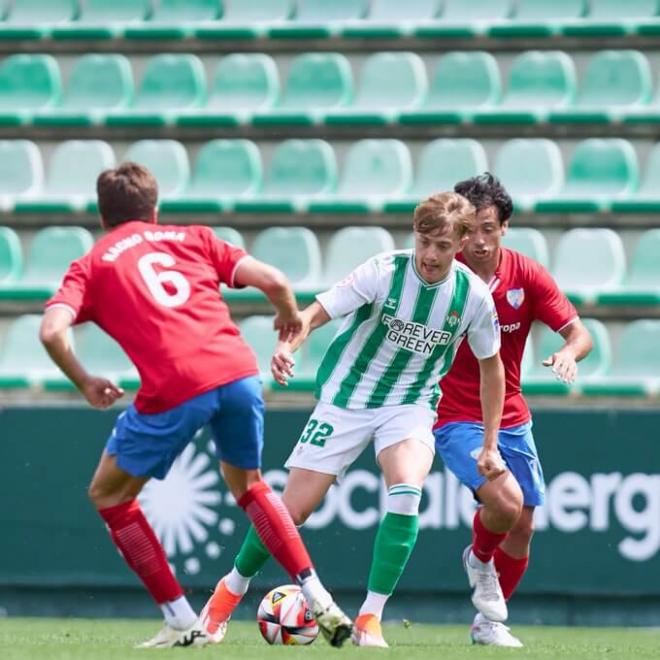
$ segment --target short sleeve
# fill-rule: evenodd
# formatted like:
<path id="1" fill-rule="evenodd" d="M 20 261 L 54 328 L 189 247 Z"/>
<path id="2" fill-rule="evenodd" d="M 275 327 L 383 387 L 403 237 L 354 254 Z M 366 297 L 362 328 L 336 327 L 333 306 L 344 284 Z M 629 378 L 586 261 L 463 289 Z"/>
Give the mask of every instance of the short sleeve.
<path id="1" fill-rule="evenodd" d="M 493 356 L 500 350 L 500 326 L 493 299 L 489 291 L 485 290 L 481 301 L 477 309 L 475 316 L 468 327 L 468 342 L 473 353 L 477 359 L 485 359 Z"/>
<path id="2" fill-rule="evenodd" d="M 237 267 L 241 260 L 248 256 L 245 250 L 237 246 L 216 237 L 212 229 L 205 227 L 200 228 L 206 233 L 205 237 L 208 242 L 211 261 L 219 277 L 220 281 L 235 289 L 234 278 Z"/>
<path id="3" fill-rule="evenodd" d="M 344 316 L 354 311 L 365 304 L 375 301 L 378 294 L 378 287 L 381 277 L 381 271 L 378 258 L 374 257 L 356 268 L 352 273 L 326 291 L 316 296 L 317 300 L 332 319 Z"/>
<path id="4" fill-rule="evenodd" d="M 58 290 L 52 298 L 47 301 L 45 308 L 62 307 L 69 309 L 74 317 L 75 324 L 93 320 L 93 307 L 89 293 L 89 261 L 84 258 L 79 260 L 72 262 L 62 281 Z"/>
<path id="5" fill-rule="evenodd" d="M 532 292 L 532 298 L 534 302 L 534 318 L 544 323 L 556 332 L 578 318 L 577 310 L 560 290 L 552 277 L 543 266 L 535 262 L 530 263 L 530 284 L 528 285 Z"/>

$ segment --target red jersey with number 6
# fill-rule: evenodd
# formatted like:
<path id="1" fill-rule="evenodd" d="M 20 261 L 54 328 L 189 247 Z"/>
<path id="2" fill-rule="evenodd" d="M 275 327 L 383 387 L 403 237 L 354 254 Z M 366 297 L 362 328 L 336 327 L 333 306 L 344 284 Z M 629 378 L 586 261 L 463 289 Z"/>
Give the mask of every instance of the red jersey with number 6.
<path id="1" fill-rule="evenodd" d="M 234 287 L 234 275 L 239 262 L 248 255 L 242 249 L 218 239 L 210 228 L 202 226 L 161 226 L 140 221 L 132 221 L 121 225 L 104 235 L 86 255 L 71 264 L 57 293 L 47 302 L 46 307 L 63 306 L 71 311 L 76 323 L 93 321 L 118 342 L 136 366 L 141 377 L 141 386 L 134 404 L 140 413 L 150 414 L 165 411 L 203 392 L 244 377 L 258 374 L 256 358 L 241 336 L 220 293 L 220 282 Z"/>
<path id="2" fill-rule="evenodd" d="M 489 285 L 499 319 L 501 332 L 501 346 L 500 353 L 504 367 L 506 383 L 505 399 L 501 427 L 508 428 L 520 425 L 529 421 L 531 417 L 529 409 L 521 391 L 521 364 L 527 338 L 533 321 L 539 320 L 555 331 L 559 331 L 578 317 L 576 310 L 561 291 L 549 273 L 537 262 L 515 251 L 503 247 L 500 262 Z M 449 372 L 441 382 L 442 396 L 438 406 L 438 418 L 435 428 L 451 422 L 466 421 L 482 421 L 480 398 L 480 372 L 478 362 L 472 353 L 467 342 L 462 342 Z M 460 253 L 456 258 L 465 263 Z"/>

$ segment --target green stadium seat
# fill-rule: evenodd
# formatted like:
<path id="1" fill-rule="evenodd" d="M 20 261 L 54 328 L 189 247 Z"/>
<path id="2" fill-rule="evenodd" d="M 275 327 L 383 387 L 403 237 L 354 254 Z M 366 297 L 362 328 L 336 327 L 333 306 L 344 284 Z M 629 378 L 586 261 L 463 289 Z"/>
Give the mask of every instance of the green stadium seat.
<path id="1" fill-rule="evenodd" d="M 614 200 L 612 204 L 612 212 L 628 212 L 639 213 L 650 212 L 654 213 L 660 211 L 660 144 L 656 144 L 651 150 L 647 159 L 642 180 L 639 189 L 627 197 Z"/>
<path id="2" fill-rule="evenodd" d="M 534 38 L 554 36 L 559 34 L 565 21 L 582 17 L 588 10 L 588 0 L 520 0 L 511 19 L 493 25 L 488 31 L 489 36 L 496 37 L 513 37 Z"/>
<path id="3" fill-rule="evenodd" d="M 111 125 L 139 124 L 144 125 L 165 125 L 173 123 L 177 113 L 188 109 L 201 107 L 206 102 L 206 85 L 204 67 L 200 59 L 194 55 L 184 54 L 162 54 L 153 57 L 148 61 L 140 88 L 135 98 L 133 106 L 128 110 L 109 113 L 106 118 L 106 124 Z"/>
<path id="4" fill-rule="evenodd" d="M 196 36 L 201 39 L 249 39 L 265 37 L 270 27 L 287 21 L 294 12 L 295 0 L 240 0 L 240 2 L 225 3 L 222 20 L 203 24 L 196 29 Z"/>
<path id="5" fill-rule="evenodd" d="M 494 169 L 495 174 L 503 183 L 512 197 L 518 210 L 529 211 L 537 200 L 557 194 L 562 188 L 564 181 L 564 168 L 560 149 L 554 141 L 543 138 L 517 138 L 504 143 L 497 153 Z"/>
<path id="6" fill-rule="evenodd" d="M 123 37 L 125 29 L 130 26 L 141 23 L 150 13 L 152 6 L 151 0 L 85 0 L 80 6 L 80 13 L 73 22 L 53 28 L 51 33 L 54 39 L 110 39 Z"/>
<path id="7" fill-rule="evenodd" d="M 259 53 L 227 55 L 220 60 L 211 83 L 208 100 L 205 106 L 192 112 L 181 112 L 177 121 L 179 125 L 208 126 L 235 126 L 246 122 L 254 112 L 270 109 L 274 104 L 279 94 L 279 82 L 277 66 L 271 56 Z"/>
<path id="8" fill-rule="evenodd" d="M 409 36 L 413 34 L 416 28 L 431 21 L 438 15 L 442 4 L 442 0 L 408 0 L 404 3 L 399 0 L 372 0 L 368 15 L 363 20 L 349 21 L 344 25 L 341 32 L 343 37 L 372 38 L 395 38 Z"/>
<path id="9" fill-rule="evenodd" d="M 59 102 L 61 94 L 61 81 L 59 68 L 56 60 L 50 55 L 17 54 L 6 58 L 0 66 L 0 125 L 19 125 L 27 122 L 34 111 L 55 105 Z"/>
<path id="10" fill-rule="evenodd" d="M 96 192 L 96 179 L 102 171 L 115 166 L 115 155 L 111 146 L 102 140 L 70 140 L 60 143 L 54 150 L 49 162 L 47 179 L 43 190 L 37 191 L 34 197 L 25 196 L 15 202 L 16 213 L 62 213 L 83 212 L 91 203 L 95 204 Z"/>
<path id="11" fill-rule="evenodd" d="M 549 268 L 549 252 L 546 239 L 542 232 L 537 229 L 512 227 L 508 229 L 504 237 L 503 242 L 504 247 L 517 251 L 535 260 L 545 267 Z"/>
<path id="12" fill-rule="evenodd" d="M 618 350 L 615 355 L 612 368 L 608 374 L 600 378 L 589 378 L 583 387 L 583 392 L 588 395 L 638 396 L 656 396 L 660 388 L 660 352 L 658 348 L 660 341 L 660 320 L 644 320 L 629 322 L 621 332 L 618 342 Z"/>
<path id="13" fill-rule="evenodd" d="M 22 252 L 20 240 L 18 236 L 14 230 L 8 227 L 0 227 L 0 287 L 10 285 L 21 277 L 22 269 Z"/>
<path id="14" fill-rule="evenodd" d="M 218 238 L 224 241 L 232 244 L 243 249 L 246 247 L 244 238 L 243 237 L 238 230 L 230 227 L 212 227 L 213 231 Z"/>
<path id="15" fill-rule="evenodd" d="M 537 123 L 545 120 L 552 109 L 560 108 L 573 103 L 576 91 L 576 74 L 574 62 L 566 53 L 559 51 L 527 51 L 514 58 L 509 74 L 507 87 L 501 102 L 492 108 L 486 108 L 476 113 L 473 118 L 476 123 Z"/>
<path id="16" fill-rule="evenodd" d="M 412 183 L 412 166 L 410 153 L 407 146 L 402 141 L 391 139 L 368 139 L 356 142 L 349 149 L 346 155 L 338 187 L 336 193 L 328 195 L 325 199 L 315 200 L 309 204 L 309 211 L 330 213 L 343 212 L 367 213 L 382 209 L 387 201 L 401 197 L 408 192 Z"/>
<path id="17" fill-rule="evenodd" d="M 33 142 L 26 140 L 0 140 L 0 209 L 6 211 L 13 210 L 15 201 L 23 196 L 33 196 L 39 194 L 42 188 L 44 179 L 42 159 L 40 150 Z"/>
<path id="18" fill-rule="evenodd" d="M 355 97 L 350 107 L 327 112 L 325 120 L 327 124 L 346 124 L 367 123 L 385 124 L 396 120 L 400 110 L 417 107 L 426 94 L 428 85 L 424 62 L 418 55 L 408 52 L 382 52 L 369 56 L 363 64 Z"/>
<path id="19" fill-rule="evenodd" d="M 452 139 L 440 138 L 425 145 L 419 157 L 416 176 L 410 191 L 406 195 L 385 203 L 384 210 L 388 212 L 412 212 L 418 203 L 433 193 L 446 190 L 452 190 L 457 182 L 471 177 L 488 170 L 486 153 L 482 145 L 474 139 Z"/>
<path id="20" fill-rule="evenodd" d="M 630 262 L 629 268 L 622 286 L 599 295 L 598 300 L 599 304 L 629 305 L 633 304 L 642 305 L 658 305 L 660 301 L 660 229 L 655 228 L 646 231 L 640 236 Z"/>
<path id="21" fill-rule="evenodd" d="M 622 283 L 625 272 L 625 253 L 620 236 L 612 229 L 575 229 L 565 232 L 561 237 L 555 250 L 553 274 L 559 286 L 574 303 L 593 303 L 601 292 L 617 287 Z"/>
<path id="22" fill-rule="evenodd" d="M 222 4 L 215 0 L 161 0 L 154 5 L 152 13 L 146 21 L 139 26 L 125 28 L 124 37 L 130 39 L 184 39 L 192 37 L 200 26 L 219 18 Z"/>
<path id="23" fill-rule="evenodd" d="M 485 34 L 490 23 L 508 18 L 512 14 L 513 4 L 510 0 L 446 0 L 439 18 L 431 24 L 418 27 L 415 31 L 416 35 L 422 37 L 473 37 Z"/>
<path id="24" fill-rule="evenodd" d="M 330 286 L 344 278 L 359 265 L 379 253 L 395 249 L 394 241 L 390 233 L 382 227 L 346 227 L 337 231 L 331 238 L 327 247 L 324 261 L 325 265 L 323 280 L 326 286 Z"/>
<path id="25" fill-rule="evenodd" d="M 49 35 L 52 27 L 62 23 L 67 23 L 74 19 L 77 13 L 78 5 L 77 0 L 14 0 L 9 8 L 9 12 L 4 21 L 0 23 L 0 39 L 40 39 Z"/>
<path id="26" fill-rule="evenodd" d="M 256 354 L 258 365 L 265 383 L 270 381 L 270 364 L 271 358 L 276 346 L 277 339 L 277 335 L 273 327 L 273 316 L 248 316 L 240 322 L 240 333 Z"/>
<path id="27" fill-rule="evenodd" d="M 590 138 L 577 144 L 570 161 L 566 183 L 558 195 L 549 199 L 538 201 L 535 205 L 536 212 L 596 212 L 608 209 L 613 200 L 619 197 L 628 197 L 638 189 L 639 176 L 636 152 L 630 142 L 616 138 Z"/>
<path id="28" fill-rule="evenodd" d="M 262 168 L 261 157 L 258 147 L 251 141 L 242 139 L 232 140 L 217 139 L 204 144 L 198 154 L 190 185 L 176 198 L 163 200 L 161 207 L 163 211 L 186 212 L 218 212 L 230 209 L 236 199 L 257 194 L 262 187 Z"/>
<path id="29" fill-rule="evenodd" d="M 247 200 L 238 200 L 235 205 L 236 211 L 253 212 L 283 212 L 288 213 L 305 210 L 310 198 L 329 193 L 335 189 L 337 177 L 335 154 L 333 149 L 327 142 L 317 139 L 306 140 L 292 139 L 283 142 L 276 147 L 272 155 L 270 167 L 262 193 L 258 198 Z"/>
<path id="30" fill-rule="evenodd" d="M 320 38 L 326 38 L 339 35 L 344 22 L 362 18 L 366 15 L 369 7 L 369 0 L 333 0 L 329 2 L 325 0 L 298 0 L 295 16 L 287 24 L 280 26 L 274 26 L 268 29 L 269 36 L 276 38 L 303 38 L 307 39 Z"/>
<path id="31" fill-rule="evenodd" d="M 606 50 L 598 53 L 589 60 L 575 103 L 574 107 L 553 111 L 550 115 L 550 122 L 610 122 L 618 120 L 623 113 L 648 105 L 652 95 L 652 74 L 648 59 L 641 52 L 634 50 Z"/>
<path id="32" fill-rule="evenodd" d="M 347 105 L 353 97 L 353 83 L 351 66 L 346 56 L 336 53 L 307 53 L 297 57 L 292 61 L 282 95 L 275 107 L 264 112 L 256 113 L 252 120 L 255 125 L 290 124 L 315 124 L 320 122 L 327 110 Z"/>
<path id="33" fill-rule="evenodd" d="M 584 37 L 597 37 L 622 36 L 636 32 L 644 25 L 651 27 L 651 34 L 658 34 L 657 28 L 654 24 L 653 17 L 657 16 L 659 9 L 657 0 L 598 0 L 589 0 L 589 14 L 580 20 L 568 22 L 563 28 L 562 33 L 567 36 Z M 655 26 L 657 31 L 652 32 Z"/>
<path id="34" fill-rule="evenodd" d="M 134 85 L 131 64 L 126 56 L 118 54 L 89 54 L 78 58 L 74 63 L 71 70 L 68 83 L 59 106 L 36 112 L 32 119 L 35 125 L 59 126 L 64 125 L 91 125 L 100 124 L 105 115 L 109 111 L 125 108 L 133 101 Z"/>
<path id="35" fill-rule="evenodd" d="M 404 124 L 416 124 L 461 123 L 469 119 L 478 110 L 494 105 L 499 101 L 501 94 L 500 72 L 496 60 L 490 53 L 478 51 L 472 52 L 451 52 L 441 56 L 431 78 L 428 93 L 417 109 L 401 111 L 399 121 Z"/>
<path id="36" fill-rule="evenodd" d="M 62 374 L 51 360 L 39 339 L 39 331 L 41 323 L 41 315 L 24 315 L 15 319 L 9 327 L 0 348 L 0 388 L 28 388 L 36 386 L 47 378 L 65 380 L 66 377 Z M 70 342 L 74 343 L 73 336 L 70 332 Z"/>

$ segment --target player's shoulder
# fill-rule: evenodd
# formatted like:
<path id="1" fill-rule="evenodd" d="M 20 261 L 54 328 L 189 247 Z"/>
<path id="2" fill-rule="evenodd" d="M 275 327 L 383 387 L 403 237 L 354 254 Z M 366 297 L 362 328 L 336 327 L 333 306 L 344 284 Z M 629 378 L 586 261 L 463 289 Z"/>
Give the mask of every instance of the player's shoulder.
<path id="1" fill-rule="evenodd" d="M 379 253 L 373 256 L 364 263 L 374 268 L 377 272 L 385 274 L 390 272 L 396 268 L 398 262 L 402 260 L 407 262 L 412 258 L 413 250 L 409 249 L 403 249 L 399 250 L 392 250 Z"/>

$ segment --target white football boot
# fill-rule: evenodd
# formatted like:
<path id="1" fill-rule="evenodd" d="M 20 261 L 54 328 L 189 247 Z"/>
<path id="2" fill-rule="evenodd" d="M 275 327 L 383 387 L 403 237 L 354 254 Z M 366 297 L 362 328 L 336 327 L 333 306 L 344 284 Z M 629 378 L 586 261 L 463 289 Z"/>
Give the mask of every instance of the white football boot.
<path id="1" fill-rule="evenodd" d="M 136 646 L 136 648 L 162 648 L 185 647 L 201 647 L 206 646 L 209 642 L 208 638 L 200 622 L 196 621 L 194 625 L 184 630 L 180 630 L 173 628 L 167 624 L 152 638 Z"/>
<path id="2" fill-rule="evenodd" d="M 486 645 L 514 648 L 521 648 L 524 646 L 521 641 L 511 634 L 509 628 L 500 622 L 491 621 L 478 612 L 471 627 L 470 635 L 473 644 Z"/>
<path id="3" fill-rule="evenodd" d="M 492 622 L 502 622 L 506 620 L 508 615 L 507 607 L 495 568 L 493 558 L 487 563 L 482 562 L 472 553 L 471 546 L 468 546 L 463 553 L 463 563 L 470 585 L 473 589 L 471 600 L 476 609 Z"/>
<path id="4" fill-rule="evenodd" d="M 313 604 L 312 609 L 315 619 L 323 635 L 330 644 L 335 647 L 341 647 L 344 642 L 351 636 L 353 625 L 351 620 L 339 607 L 335 602 L 331 602 L 326 608 L 316 601 Z"/>

